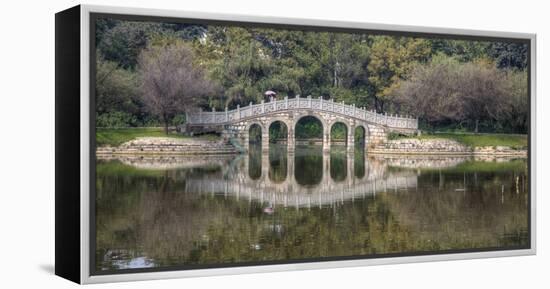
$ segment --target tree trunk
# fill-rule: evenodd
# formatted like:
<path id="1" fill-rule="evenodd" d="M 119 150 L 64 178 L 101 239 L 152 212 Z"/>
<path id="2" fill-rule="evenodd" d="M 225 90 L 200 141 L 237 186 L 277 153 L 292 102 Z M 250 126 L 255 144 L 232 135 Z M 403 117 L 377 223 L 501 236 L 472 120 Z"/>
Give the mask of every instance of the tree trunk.
<path id="1" fill-rule="evenodd" d="M 163 114 L 164 130 L 166 135 L 168 135 L 168 119 L 166 115 L 167 114 Z"/>

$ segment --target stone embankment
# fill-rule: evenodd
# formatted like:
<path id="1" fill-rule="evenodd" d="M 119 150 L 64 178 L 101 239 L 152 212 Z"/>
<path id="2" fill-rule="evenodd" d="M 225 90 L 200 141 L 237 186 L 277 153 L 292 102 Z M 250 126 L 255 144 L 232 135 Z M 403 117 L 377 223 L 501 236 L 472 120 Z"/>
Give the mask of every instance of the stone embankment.
<path id="1" fill-rule="evenodd" d="M 129 154 L 147 154 L 145 155 L 154 154 L 189 155 L 210 154 L 233 154 L 238 153 L 238 150 L 232 145 L 220 140 L 215 141 L 203 139 L 181 138 L 146 137 L 145 137 L 140 137 L 124 143 L 116 147 L 110 146 L 106 146 L 98 147 L 96 153 L 99 155 L 105 155 L 116 154 L 120 155 Z"/>
<path id="2" fill-rule="evenodd" d="M 376 146 L 369 150 L 369 153 L 382 154 L 423 154 L 427 155 L 431 154 L 436 155 L 479 155 L 502 156 L 508 156 L 527 157 L 527 151 L 510 148 L 511 147 L 499 146 L 470 147 L 449 139 L 412 139 L 405 139 L 391 140 Z"/>

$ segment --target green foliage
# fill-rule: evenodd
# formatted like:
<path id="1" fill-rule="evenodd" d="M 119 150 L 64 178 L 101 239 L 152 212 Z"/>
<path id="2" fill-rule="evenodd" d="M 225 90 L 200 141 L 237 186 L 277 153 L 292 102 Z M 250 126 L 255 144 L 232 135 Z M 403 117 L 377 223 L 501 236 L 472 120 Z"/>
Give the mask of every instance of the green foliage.
<path id="1" fill-rule="evenodd" d="M 137 87 L 138 82 L 136 74 L 132 71 L 123 69 L 116 62 L 108 61 L 98 58 L 96 65 L 96 112 L 100 114 L 116 111 L 122 111 L 139 116 L 140 110 L 142 105 L 139 100 Z"/>
<path id="2" fill-rule="evenodd" d="M 99 146 L 107 145 L 116 146 L 128 141 L 129 141 L 138 137 L 166 137 L 162 129 L 158 128 L 132 128 L 118 129 L 96 128 L 96 145 Z M 178 134 L 171 134 L 170 137 L 182 137 Z"/>
<path id="3" fill-rule="evenodd" d="M 347 130 L 346 125 L 340 122 L 336 122 L 338 123 L 333 124 L 331 130 L 331 140 L 346 140 L 347 134 Z"/>
<path id="4" fill-rule="evenodd" d="M 259 125 L 255 124 L 253 124 L 249 129 L 249 142 L 252 143 L 260 143 L 261 141 L 262 133 L 262 129 Z"/>
<path id="5" fill-rule="evenodd" d="M 135 115 L 126 112 L 118 111 L 114 111 L 96 115 L 96 127 L 116 127 L 120 128 L 127 127 L 132 127 L 137 125 L 138 121 Z"/>
<path id="6" fill-rule="evenodd" d="M 283 122 L 277 121 L 273 123 L 272 123 L 270 127 L 269 128 L 269 138 L 270 142 L 276 142 L 277 140 L 281 140 L 285 139 L 286 140 L 288 136 L 288 131 L 286 126 Z"/>
<path id="7" fill-rule="evenodd" d="M 145 128 L 124 128 L 120 129 L 104 128 L 96 128 L 96 144 L 98 147 L 107 145 L 112 146 L 117 146 L 125 142 L 129 141 L 138 137 L 164 137 L 183 138 L 187 137 L 183 135 L 178 133 L 169 133 L 168 135 L 160 128 L 154 128 L 149 127 Z M 219 136 L 215 135 L 202 135 L 199 137 L 211 140 L 215 140 L 219 139 Z"/>
<path id="8" fill-rule="evenodd" d="M 300 119 L 296 125 L 295 133 L 297 139 L 312 139 L 317 138 L 322 139 L 323 133 L 323 127 L 321 122 L 317 118 L 309 116 L 307 116 Z"/>
<path id="9" fill-rule="evenodd" d="M 186 115 L 184 114 L 176 114 L 172 120 L 172 125 L 177 126 L 184 124 L 186 121 Z"/>
<path id="10" fill-rule="evenodd" d="M 107 176 L 141 177 L 162 177 L 164 171 L 160 170 L 137 168 L 133 166 L 123 164 L 118 161 L 112 161 L 106 162 L 102 161 L 98 161 L 96 168 L 96 173 L 99 178 Z"/>
<path id="11" fill-rule="evenodd" d="M 524 43 L 508 43 L 496 42 L 491 44 L 490 49 L 489 55 L 494 58 L 499 68 L 510 68 L 524 70 L 527 66 L 528 45 Z"/>
<path id="12" fill-rule="evenodd" d="M 375 100 L 375 107 L 378 112 L 382 112 L 387 111 L 385 105 L 390 99 L 390 91 L 398 85 L 400 80 L 404 79 L 417 62 L 424 62 L 429 59 L 431 50 L 429 42 L 425 39 L 387 36 L 375 36 L 370 53 L 371 59 L 367 67 L 369 75 L 368 79 L 372 87 L 373 93 Z"/>
<path id="13" fill-rule="evenodd" d="M 474 61 L 478 59 L 487 57 L 488 54 L 491 49 L 491 42 L 477 41 L 463 40 L 441 39 L 430 39 L 433 54 L 437 54 L 442 53 L 448 56 L 452 56 L 462 62 L 469 62 Z"/>
<path id="14" fill-rule="evenodd" d="M 355 128 L 354 137 L 354 141 L 355 145 L 362 145 L 365 143 L 366 139 L 366 132 L 364 128 L 362 127 L 357 127 Z"/>
<path id="15" fill-rule="evenodd" d="M 408 136 L 402 134 L 397 132 L 389 132 L 387 136 L 388 140 L 394 140 L 403 138 L 407 138 Z"/>
<path id="16" fill-rule="evenodd" d="M 156 116 L 145 109 L 135 72 L 139 55 L 149 46 L 166 46 L 183 41 L 193 52 L 193 68 L 204 71 L 214 90 L 200 97 L 200 101 L 189 103 L 185 107 L 197 106 L 207 109 L 214 107 L 219 110 L 261 102 L 265 90 L 276 90 L 279 98 L 312 95 L 354 104 L 381 112 L 418 115 L 423 128 L 431 130 L 446 128 L 452 130 L 477 130 L 481 132 L 527 132 L 527 78 L 525 70 L 527 66 L 527 44 L 515 43 L 376 35 L 360 33 L 320 32 L 316 31 L 174 23 L 125 21 L 101 18 L 96 26 L 98 113 L 117 111 L 129 113 L 135 116 L 136 120 L 132 125 L 140 126 L 159 122 L 163 117 Z M 449 108 L 459 107 L 447 101 L 435 102 L 423 94 L 416 95 L 411 101 L 433 103 L 433 109 L 444 115 L 454 111 L 462 114 L 462 118 L 451 117 L 435 121 L 404 105 L 396 91 L 419 78 L 416 69 L 425 64 L 429 68 L 438 63 L 460 72 L 464 66 L 497 69 L 507 76 L 499 76 L 491 86 L 514 92 L 512 96 L 499 94 L 493 95 L 502 111 L 489 113 L 478 110 L 477 115 L 487 116 L 476 118 L 464 113 L 465 109 L 446 110 L 441 105 L 446 103 Z M 179 123 L 182 118 L 173 119 L 180 111 L 167 117 L 166 123 Z M 471 108 L 481 108 L 476 96 L 469 100 Z M 449 88 L 453 81 L 442 81 L 443 88 Z M 448 94 L 440 93 L 441 99 L 449 98 Z M 449 80 L 456 79 L 456 75 L 448 75 Z"/>

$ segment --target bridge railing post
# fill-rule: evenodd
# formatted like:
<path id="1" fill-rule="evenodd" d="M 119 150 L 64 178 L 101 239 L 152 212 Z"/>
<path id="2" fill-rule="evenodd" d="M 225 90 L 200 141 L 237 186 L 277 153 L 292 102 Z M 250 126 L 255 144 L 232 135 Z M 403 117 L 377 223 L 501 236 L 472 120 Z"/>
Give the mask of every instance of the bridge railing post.
<path id="1" fill-rule="evenodd" d="M 308 102 L 308 107 L 311 108 L 312 108 L 312 102 L 311 95 L 309 95 L 307 96 Z"/>
<path id="2" fill-rule="evenodd" d="M 241 105 L 237 104 L 237 119 L 241 119 L 240 110 L 240 106 Z"/>
<path id="3" fill-rule="evenodd" d="M 285 109 L 288 109 L 288 96 L 286 96 L 284 97 Z"/>
<path id="4" fill-rule="evenodd" d="M 228 122 L 228 108 L 229 107 L 225 106 L 225 122 Z"/>
<path id="5" fill-rule="evenodd" d="M 263 114 L 265 111 L 265 102 L 263 99 L 261 102 L 261 113 Z"/>

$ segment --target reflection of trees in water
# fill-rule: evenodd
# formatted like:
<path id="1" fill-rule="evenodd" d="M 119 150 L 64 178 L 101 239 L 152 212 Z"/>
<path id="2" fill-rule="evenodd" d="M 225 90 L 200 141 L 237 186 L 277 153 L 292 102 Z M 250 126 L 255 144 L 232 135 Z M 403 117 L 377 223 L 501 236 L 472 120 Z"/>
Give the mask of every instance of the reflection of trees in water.
<path id="1" fill-rule="evenodd" d="M 522 180 L 523 172 L 519 171 L 465 173 L 454 171 L 424 171 L 418 179 L 418 190 L 410 193 L 385 194 L 381 196 L 399 221 L 399 223 L 413 232 L 413 241 L 429 250 L 438 250 L 464 248 L 474 248 L 512 246 L 526 246 L 528 242 L 527 220 L 528 212 L 527 191 L 522 190 L 518 180 Z"/>
<path id="2" fill-rule="evenodd" d="M 146 171 L 111 162 L 98 164 L 97 195 L 97 262 L 100 267 L 113 268 L 109 260 L 103 260 L 109 250 L 128 250 L 134 257 L 145 256 L 161 266 L 189 264 L 207 264 L 312 258 L 318 257 L 401 253 L 453 249 L 465 249 L 527 245 L 527 185 L 523 183 L 525 179 L 525 161 L 519 169 L 503 164 L 505 170 L 483 170 L 464 167 L 454 170 L 419 170 L 418 188 L 381 191 L 377 194 L 328 206 L 307 208 L 275 207 L 273 214 L 264 213 L 265 204 L 244 198 L 186 192 L 186 178 L 223 178 L 220 167 L 175 170 Z M 296 164 L 301 157 L 323 156 L 323 155 L 297 152 Z M 296 175 L 305 170 L 296 169 Z"/>
<path id="3" fill-rule="evenodd" d="M 310 186 L 317 185 L 322 180 L 323 174 L 323 161 L 322 146 L 297 146 L 295 150 L 295 172 L 294 172 L 297 183 L 304 186 Z"/>
<path id="4" fill-rule="evenodd" d="M 346 180 L 347 174 L 347 160 L 346 147 L 342 146 L 332 146 L 330 153 L 330 175 L 332 179 L 336 182 L 340 182 Z"/>
<path id="5" fill-rule="evenodd" d="M 287 153 L 287 149 L 286 145 L 277 145 L 271 144 L 269 150 L 269 177 L 273 182 L 278 183 L 282 182 L 286 180 L 287 172 L 287 164 L 288 158 Z"/>
<path id="6" fill-rule="evenodd" d="M 262 169 L 262 156 L 261 145 L 253 145 L 251 144 L 249 148 L 249 153 L 248 151 L 249 158 L 248 173 L 251 179 L 256 180 L 260 178 L 261 177 Z"/>
<path id="7" fill-rule="evenodd" d="M 353 157 L 354 157 L 354 176 L 360 179 L 362 179 L 365 175 L 366 174 L 365 169 L 365 155 L 364 150 L 358 150 L 360 151 L 356 151 Z"/>
<path id="8" fill-rule="evenodd" d="M 125 250 L 133 257 L 145 255 L 153 259 L 156 264 L 173 261 L 178 264 L 183 260 L 190 258 L 196 242 L 204 231 L 207 224 L 211 223 L 213 218 L 219 217 L 215 212 L 207 212 L 198 208 L 193 202 L 200 197 L 191 193 L 185 193 L 185 179 L 196 178 L 209 174 L 215 174 L 221 176 L 220 168 L 201 168 L 180 170 L 158 171 L 140 171 L 115 163 L 102 165 L 111 167 L 108 174 L 98 173 L 97 179 L 96 220 L 96 268 L 114 269 L 111 260 L 104 260 L 107 253 L 114 250 Z"/>

